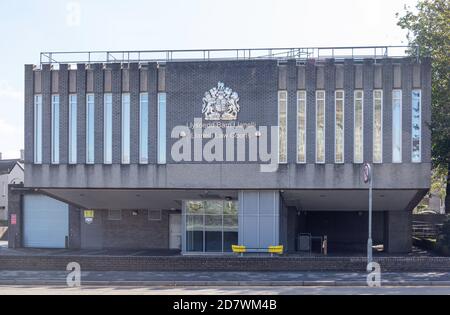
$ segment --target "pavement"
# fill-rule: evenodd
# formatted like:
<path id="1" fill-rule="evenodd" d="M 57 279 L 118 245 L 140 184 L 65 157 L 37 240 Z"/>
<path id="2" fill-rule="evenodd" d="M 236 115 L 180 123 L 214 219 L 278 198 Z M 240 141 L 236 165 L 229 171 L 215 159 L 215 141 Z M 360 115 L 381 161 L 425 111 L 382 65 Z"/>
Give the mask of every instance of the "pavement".
<path id="1" fill-rule="evenodd" d="M 144 287 L 163 286 L 167 287 L 184 286 L 190 286 L 203 287 L 208 286 L 259 287 L 282 286 L 318 286 L 322 287 L 337 286 L 345 287 L 366 286 L 367 273 L 359 272 L 209 272 L 168 271 L 160 272 L 142 272 L 108 271 L 99 272 L 91 271 L 83 271 L 81 275 L 81 286 L 99 286 L 103 287 L 114 286 L 135 286 Z M 66 285 L 66 278 L 69 272 L 63 271 L 0 271 L 0 285 L 30 285 L 34 286 L 57 285 Z M 450 287 L 450 273 L 444 272 L 400 273 L 387 273 L 381 273 L 381 286 L 439 286 Z"/>
<path id="2" fill-rule="evenodd" d="M 0 286 L 0 296 L 9 295 L 189 295 L 193 296 L 210 295 L 223 295 L 225 300 L 226 296 L 245 295 L 254 295 L 262 297 L 269 295 L 377 295 L 450 295 L 450 287 L 425 287 L 421 286 L 411 287 L 406 286 L 398 287 L 387 286 L 379 287 L 335 287 L 313 286 L 309 287 L 285 286 L 259 287 L 242 286 L 238 287 L 219 287 L 215 286 L 205 287 L 188 286 L 184 287 L 166 287 L 158 286 L 146 287 L 132 286 L 128 287 L 118 286 L 84 286 L 73 288 L 65 286 Z"/>

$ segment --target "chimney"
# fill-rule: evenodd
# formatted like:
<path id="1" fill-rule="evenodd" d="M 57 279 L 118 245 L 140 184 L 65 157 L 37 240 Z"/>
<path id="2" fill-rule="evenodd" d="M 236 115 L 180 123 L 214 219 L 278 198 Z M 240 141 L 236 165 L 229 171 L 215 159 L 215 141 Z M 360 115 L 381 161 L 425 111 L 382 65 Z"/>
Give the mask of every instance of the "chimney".
<path id="1" fill-rule="evenodd" d="M 23 161 L 24 161 L 24 151 L 22 148 L 20 151 L 20 160 Z"/>

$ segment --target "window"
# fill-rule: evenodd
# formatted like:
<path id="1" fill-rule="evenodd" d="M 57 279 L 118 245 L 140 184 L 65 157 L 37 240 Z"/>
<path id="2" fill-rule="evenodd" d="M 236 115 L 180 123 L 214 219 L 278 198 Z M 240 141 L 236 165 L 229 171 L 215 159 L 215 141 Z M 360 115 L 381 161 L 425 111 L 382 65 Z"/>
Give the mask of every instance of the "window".
<path id="1" fill-rule="evenodd" d="M 95 107 L 94 94 L 87 94 L 86 97 L 86 154 L 86 164 L 94 164 L 94 141 L 95 137 L 94 133 L 95 111 Z"/>
<path id="2" fill-rule="evenodd" d="M 363 163 L 363 91 L 354 91 L 354 163 Z"/>
<path id="3" fill-rule="evenodd" d="M 402 163 L 402 90 L 394 90 L 392 96 L 392 131 L 393 129 L 392 136 L 392 144 L 393 148 L 392 157 L 392 162 L 397 163 Z"/>
<path id="4" fill-rule="evenodd" d="M 34 163 L 38 164 L 42 163 L 42 96 L 40 95 L 35 95 L 34 100 Z"/>
<path id="5" fill-rule="evenodd" d="M 148 117 L 149 113 L 148 102 L 148 93 L 140 93 L 140 104 L 139 133 L 139 162 L 142 164 L 148 164 Z"/>
<path id="6" fill-rule="evenodd" d="M 166 93 L 159 93 L 158 96 L 158 164 L 166 164 Z"/>
<path id="7" fill-rule="evenodd" d="M 232 252 L 231 245 L 238 243 L 238 209 L 237 202 L 233 201 L 211 200 L 207 201 L 186 201 L 184 210 L 185 220 L 185 229 L 186 235 L 185 242 L 185 248 L 187 252 Z"/>
<path id="8" fill-rule="evenodd" d="M 279 133 L 278 137 L 279 143 L 278 142 L 279 148 L 279 163 L 287 163 L 287 91 L 279 91 L 278 94 L 278 133 Z"/>
<path id="9" fill-rule="evenodd" d="M 59 102 L 59 95 L 52 95 L 52 99 L 51 118 L 52 121 L 51 126 L 51 160 L 53 164 L 58 164 L 59 162 L 59 114 L 60 112 L 59 107 L 60 109 Z"/>
<path id="10" fill-rule="evenodd" d="M 335 163 L 344 163 L 344 91 L 335 91 Z"/>
<path id="11" fill-rule="evenodd" d="M 104 95 L 104 148 L 103 146 L 104 152 L 104 164 L 112 164 L 112 94 L 108 93 Z"/>
<path id="12" fill-rule="evenodd" d="M 325 91 L 316 91 L 316 163 L 325 163 Z"/>
<path id="13" fill-rule="evenodd" d="M 122 156 L 121 160 L 123 164 L 130 164 L 130 94 L 126 94 L 122 94 L 122 120 L 121 118 L 122 126 Z"/>
<path id="14" fill-rule="evenodd" d="M 151 221 L 160 221 L 162 218 L 162 211 L 160 210 L 148 210 L 148 220 Z"/>
<path id="15" fill-rule="evenodd" d="M 297 163 L 306 163 L 306 91 L 298 91 L 297 94 Z"/>
<path id="16" fill-rule="evenodd" d="M 383 141 L 382 137 L 383 129 L 383 119 L 382 94 L 382 90 L 374 90 L 373 93 L 373 163 L 382 163 L 382 155 L 383 149 L 382 151 Z"/>
<path id="17" fill-rule="evenodd" d="M 72 164 L 76 164 L 77 162 L 77 95 L 73 94 L 69 96 L 69 163 Z"/>
<path id="18" fill-rule="evenodd" d="M 421 90 L 412 90 L 412 129 L 411 133 L 412 137 L 412 162 L 419 163 L 421 162 Z"/>
<path id="19" fill-rule="evenodd" d="M 121 220 L 122 218 L 122 211 L 120 210 L 108 210 L 108 220 Z"/>

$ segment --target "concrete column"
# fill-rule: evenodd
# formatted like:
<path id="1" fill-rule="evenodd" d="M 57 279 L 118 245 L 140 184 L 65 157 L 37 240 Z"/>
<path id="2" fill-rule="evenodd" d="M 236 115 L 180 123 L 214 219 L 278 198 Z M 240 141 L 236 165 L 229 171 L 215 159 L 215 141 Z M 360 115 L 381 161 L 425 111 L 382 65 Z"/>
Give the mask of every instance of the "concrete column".
<path id="1" fill-rule="evenodd" d="M 411 251 L 412 247 L 412 211 L 387 211 L 385 214 L 385 232 L 384 243 L 385 251 L 389 253 L 407 253 Z"/>
<path id="2" fill-rule="evenodd" d="M 22 195 L 21 191 L 14 189 L 23 187 L 23 185 L 9 185 L 8 188 L 8 248 L 18 248 L 22 247 Z M 11 218 L 14 214 L 16 217 L 16 224 L 12 225 L 11 222 Z"/>

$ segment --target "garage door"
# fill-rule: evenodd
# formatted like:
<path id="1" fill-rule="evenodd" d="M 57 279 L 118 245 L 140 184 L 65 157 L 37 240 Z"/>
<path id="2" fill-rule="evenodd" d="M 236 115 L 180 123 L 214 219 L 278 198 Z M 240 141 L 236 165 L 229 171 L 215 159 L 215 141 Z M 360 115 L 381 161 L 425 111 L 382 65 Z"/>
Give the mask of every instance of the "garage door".
<path id="1" fill-rule="evenodd" d="M 24 234 L 24 247 L 49 248 L 64 248 L 66 236 L 68 236 L 68 205 L 64 203 L 46 196 L 40 195 L 24 195 L 24 210 L 23 214 Z"/>

